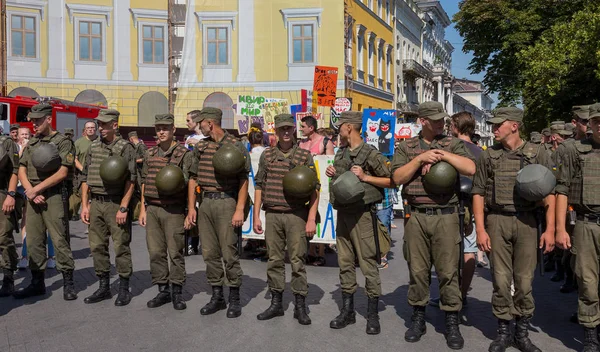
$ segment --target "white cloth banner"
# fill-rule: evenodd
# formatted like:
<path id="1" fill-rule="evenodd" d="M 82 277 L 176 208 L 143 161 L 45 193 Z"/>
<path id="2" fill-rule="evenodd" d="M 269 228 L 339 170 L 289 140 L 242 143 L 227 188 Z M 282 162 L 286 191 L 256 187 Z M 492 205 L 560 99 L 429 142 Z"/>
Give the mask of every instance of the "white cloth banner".
<path id="1" fill-rule="evenodd" d="M 336 210 L 334 210 L 329 202 L 329 178 L 325 175 L 325 171 L 328 165 L 333 165 L 334 156 L 315 156 L 314 159 L 316 169 L 321 185 L 320 197 L 318 210 L 321 217 L 321 222 L 317 226 L 317 232 L 311 242 L 316 243 L 335 243 L 335 230 L 337 214 Z M 253 239 L 264 239 L 264 234 L 256 234 L 253 230 L 253 209 L 252 207 L 247 220 L 242 227 L 242 234 L 244 238 Z M 258 170 L 260 155 L 250 153 L 252 168 L 249 177 L 249 194 L 254 201 L 254 178 Z M 260 213 L 263 230 L 266 228 L 265 218 L 265 214 L 262 209 Z"/>

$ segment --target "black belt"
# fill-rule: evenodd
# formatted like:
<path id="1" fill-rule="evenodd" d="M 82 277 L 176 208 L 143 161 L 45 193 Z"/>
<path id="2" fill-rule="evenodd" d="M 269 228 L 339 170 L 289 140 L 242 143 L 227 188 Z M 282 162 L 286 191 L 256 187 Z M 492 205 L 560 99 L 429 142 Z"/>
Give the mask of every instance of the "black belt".
<path id="1" fill-rule="evenodd" d="M 120 203 L 122 199 L 122 196 L 117 196 L 92 194 L 90 199 L 100 202 Z"/>
<path id="2" fill-rule="evenodd" d="M 577 217 L 577 220 L 586 222 L 591 223 L 595 223 L 598 225 L 600 225 L 600 214 L 582 214 L 584 215 L 577 214 L 576 219 Z"/>
<path id="3" fill-rule="evenodd" d="M 429 216 L 438 215 L 447 215 L 452 214 L 456 212 L 456 207 L 436 208 L 416 208 L 416 207 L 411 209 L 411 211 L 416 213 L 425 214 Z"/>
<path id="4" fill-rule="evenodd" d="M 203 192 L 202 194 L 202 198 L 205 199 L 219 199 L 236 198 L 236 196 L 234 193 L 224 192 Z"/>

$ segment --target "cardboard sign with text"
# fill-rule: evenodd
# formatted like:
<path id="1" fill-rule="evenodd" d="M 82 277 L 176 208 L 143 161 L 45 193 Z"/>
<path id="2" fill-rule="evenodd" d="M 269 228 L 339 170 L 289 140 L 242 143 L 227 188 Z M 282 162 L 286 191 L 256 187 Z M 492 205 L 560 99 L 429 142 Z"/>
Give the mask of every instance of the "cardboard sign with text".
<path id="1" fill-rule="evenodd" d="M 337 67 L 319 66 L 315 66 L 314 80 L 313 91 L 317 92 L 317 104 L 320 106 L 325 106 L 334 107 L 335 103 L 337 86 L 337 81 L 338 71 Z"/>
<path id="2" fill-rule="evenodd" d="M 394 132 L 396 125 L 396 110 L 365 109 L 363 112 L 363 133 L 366 143 L 372 145 L 380 151 L 383 155 L 390 156 L 394 154 Z"/>
<path id="3" fill-rule="evenodd" d="M 352 99 L 350 98 L 340 97 L 342 98 L 336 98 L 334 107 L 331 108 L 330 121 L 330 127 L 336 129 L 335 124 L 338 120 L 342 112 L 349 111 L 351 110 L 352 104 Z"/>

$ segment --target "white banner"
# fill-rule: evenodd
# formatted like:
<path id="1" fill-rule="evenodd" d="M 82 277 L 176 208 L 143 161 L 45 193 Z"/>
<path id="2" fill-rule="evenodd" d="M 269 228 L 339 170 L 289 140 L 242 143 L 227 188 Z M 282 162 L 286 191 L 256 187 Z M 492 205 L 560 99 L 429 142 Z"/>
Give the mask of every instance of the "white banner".
<path id="1" fill-rule="evenodd" d="M 333 164 L 334 156 L 314 156 L 315 165 L 321 185 L 319 205 L 318 209 L 321 217 L 321 222 L 317 226 L 317 232 L 311 242 L 316 243 L 335 243 L 335 229 L 337 213 L 332 207 L 329 201 L 329 178 L 324 174 L 327 166 Z M 247 220 L 242 227 L 242 234 L 244 238 L 253 239 L 264 239 L 264 234 L 256 234 L 253 230 L 253 208 L 251 210 Z M 249 193 L 252 199 L 254 199 L 254 177 L 258 170 L 258 166 L 260 154 L 250 154 L 252 167 L 249 177 Z M 261 209 L 260 216 L 264 230 L 266 228 L 265 217 L 265 213 Z"/>

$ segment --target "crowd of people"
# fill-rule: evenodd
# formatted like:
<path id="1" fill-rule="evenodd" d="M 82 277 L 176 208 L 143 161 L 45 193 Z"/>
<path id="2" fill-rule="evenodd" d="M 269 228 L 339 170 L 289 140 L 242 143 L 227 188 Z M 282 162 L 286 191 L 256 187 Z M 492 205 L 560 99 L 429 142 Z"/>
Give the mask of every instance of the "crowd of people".
<path id="1" fill-rule="evenodd" d="M 221 128 L 222 110 L 209 107 L 189 112 L 185 121 L 191 133 L 182 144 L 175 139 L 175 117 L 170 114 L 155 115 L 156 145 L 148 149 L 133 131 L 124 139 L 118 133 L 119 111 L 102 109 L 96 119 L 85 124 L 82 137 L 73 142 L 73 131 L 54 131 L 51 105 L 36 104 L 27 117 L 33 122 L 33 137 L 27 129 L 11 128 L 11 136 L 0 136 L 0 180 L 2 269 L 4 274 L 0 296 L 21 299 L 46 294 L 45 270 L 55 265 L 63 277 L 63 299 L 77 300 L 73 276 L 75 266 L 69 240 L 69 220 L 77 217 L 88 226 L 89 244 L 99 288 L 83 300 L 88 305 L 111 298 L 109 240 L 113 241 L 119 285 L 115 306 L 126 306 L 132 299 L 129 280 L 133 272 L 130 244 L 133 217 L 145 228 L 152 280 L 159 293 L 146 304 L 150 309 L 171 303 L 176 310 L 187 309 L 181 292 L 186 280 L 185 253 L 202 253 L 212 296 L 199 312 L 208 316 L 224 309 L 229 319 L 241 316 L 240 291 L 242 286 L 241 227 L 251 215 L 254 233 L 265 233 L 265 244 L 257 243 L 267 259 L 267 280 L 272 302 L 256 319 L 266 320 L 285 315 L 281 299 L 285 285 L 285 250 L 292 268 L 291 288 L 295 297 L 294 318 L 302 325 L 312 324 L 304 301 L 309 289 L 305 265 L 324 265 L 326 246 L 309 244 L 317 229 L 320 182 L 330 182 L 330 204 L 337 210 L 336 250 L 342 298 L 340 313 L 329 324 L 335 330 L 356 322 L 354 295 L 357 289 L 356 266 L 364 274 L 367 299 L 366 334 L 380 334 L 379 299 L 382 293 L 379 270 L 386 268 L 396 191 L 400 185 L 404 212 L 404 234 L 402 252 L 409 269 L 408 303 L 414 311 L 404 340 L 417 343 L 426 332 L 425 315 L 427 304 L 437 305 L 446 314 L 444 335 L 449 349 L 463 349 L 465 342 L 460 331 L 459 313 L 467 302 L 467 294 L 481 250 L 490 257 L 493 282 L 492 313 L 498 320 L 497 335 L 488 350 L 503 351 L 512 344 L 522 351 L 540 351 L 528 337 L 528 326 L 535 310 L 532 285 L 539 249 L 547 255 L 547 266 L 556 266 L 555 281 L 565 280 L 562 290 L 579 290 L 579 307 L 576 319 L 584 328 L 584 351 L 600 351 L 596 327 L 600 321 L 598 302 L 600 215 L 600 104 L 574 107 L 571 123 L 556 122 L 527 141 L 522 138 L 523 111 L 515 107 L 498 108 L 488 122 L 492 127 L 496 144 L 483 150 L 473 140 L 475 121 L 467 111 L 449 116 L 439 102 L 424 102 L 418 108 L 418 121 L 422 128 L 418 136 L 397 141 L 391 161 L 363 140 L 361 111 L 345 111 L 332 129 L 319 129 L 312 115 L 301 119 L 301 140 L 296 139 L 296 121 L 290 113 L 275 116 L 275 135 L 265 134 L 260 125 L 253 125 L 244 142 Z M 32 275 L 29 285 L 19 291 L 14 289 L 14 270 L 27 265 Z M 255 178 L 254 209 L 248 190 L 251 152 L 261 155 Z M 318 181 L 313 156 L 335 155 L 325 172 L 330 179 Z M 19 264 L 13 232 L 18 229 L 28 239 L 24 265 Z M 516 180 L 531 165 L 543 166 L 539 175 L 530 175 L 533 183 L 522 187 Z M 431 267 L 437 271 L 440 299 L 430 299 Z M 546 181 L 549 173 L 555 181 L 548 192 L 538 183 Z M 259 210 L 266 211 L 264 224 Z M 511 333 L 511 320 L 517 321 Z"/>

